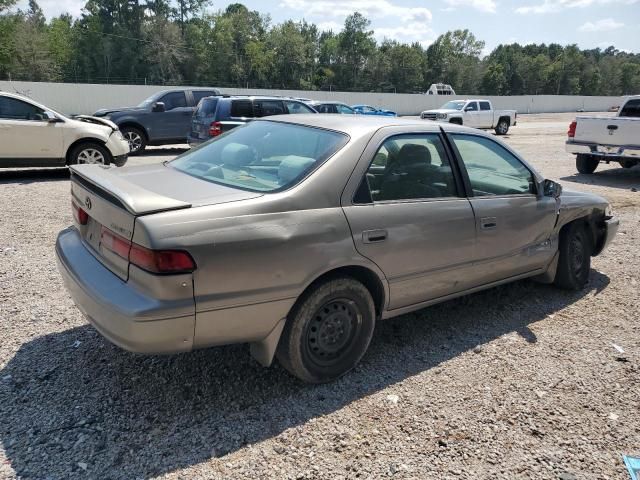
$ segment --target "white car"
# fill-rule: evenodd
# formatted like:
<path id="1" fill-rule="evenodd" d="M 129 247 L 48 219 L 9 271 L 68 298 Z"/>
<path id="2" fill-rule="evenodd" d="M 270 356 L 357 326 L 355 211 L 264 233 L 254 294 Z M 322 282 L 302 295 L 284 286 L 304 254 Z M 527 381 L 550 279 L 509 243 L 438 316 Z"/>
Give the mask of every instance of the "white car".
<path id="1" fill-rule="evenodd" d="M 566 143 L 566 152 L 576 154 L 576 167 L 579 173 L 586 174 L 593 174 L 600 162 L 618 162 L 623 168 L 630 168 L 640 163 L 640 95 L 628 98 L 615 117 L 593 117 L 581 116 L 571 123 L 568 132 L 568 139 Z"/>
<path id="2" fill-rule="evenodd" d="M 517 122 L 517 112 L 514 110 L 494 110 L 492 104 L 489 100 L 481 99 L 469 99 L 467 100 L 456 100 L 450 101 L 443 105 L 440 109 L 429 110 L 421 112 L 421 118 L 430 120 L 457 124 L 485 130 L 494 129 L 497 135 L 505 135 L 511 126 L 515 126 Z"/>
<path id="3" fill-rule="evenodd" d="M 52 167 L 86 163 L 112 164 L 119 166 L 125 165 L 129 152 L 129 145 L 115 124 L 109 120 L 87 116 L 66 117 L 24 96 L 4 92 L 0 92 L 0 168 L 43 167 Z"/>

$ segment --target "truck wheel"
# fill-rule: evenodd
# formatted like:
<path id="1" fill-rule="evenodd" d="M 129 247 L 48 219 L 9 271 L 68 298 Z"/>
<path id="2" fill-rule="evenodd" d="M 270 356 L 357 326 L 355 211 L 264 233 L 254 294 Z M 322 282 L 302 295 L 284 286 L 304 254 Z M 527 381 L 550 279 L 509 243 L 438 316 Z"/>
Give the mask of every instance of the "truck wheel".
<path id="1" fill-rule="evenodd" d="M 356 366 L 366 351 L 373 334 L 375 322 L 375 312 L 373 300 L 365 285 L 349 277 L 341 277 L 322 282 L 302 297 L 289 315 L 276 354 L 280 364 L 292 374 L 305 382 L 314 383 L 322 383 L 334 380 L 346 373 Z"/>
<path id="2" fill-rule="evenodd" d="M 97 143 L 91 142 L 86 142 L 74 147 L 70 154 L 69 161 L 70 164 L 99 164 L 108 165 L 111 161 L 111 155 L 105 147 Z"/>
<path id="3" fill-rule="evenodd" d="M 576 290 L 580 290 L 587 284 L 590 270 L 591 252 L 591 244 L 586 227 L 581 223 L 573 222 L 563 228 L 560 234 L 559 256 L 556 276 L 554 281 L 555 285 L 563 289 Z"/>
<path id="4" fill-rule="evenodd" d="M 141 153 L 145 150 L 146 146 L 146 137 L 144 133 L 140 130 L 134 127 L 123 127 L 121 130 L 122 134 L 129 144 L 130 150 L 130 155 L 136 155 Z"/>
<path id="5" fill-rule="evenodd" d="M 498 135 L 506 135 L 508 132 L 510 126 L 508 121 L 505 119 L 500 119 L 498 123 L 495 128 L 495 133 Z"/>
<path id="6" fill-rule="evenodd" d="M 622 160 L 619 162 L 621 166 L 622 167 L 626 169 L 629 169 L 636 165 L 636 162 L 632 160 Z"/>
<path id="7" fill-rule="evenodd" d="M 463 123 L 462 119 L 458 118 L 454 118 L 449 121 L 449 123 L 459 125 L 463 125 Z"/>
<path id="8" fill-rule="evenodd" d="M 599 163 L 599 159 L 591 155 L 585 154 L 578 154 L 576 157 L 576 167 L 579 173 L 584 174 L 592 174 L 596 169 Z"/>

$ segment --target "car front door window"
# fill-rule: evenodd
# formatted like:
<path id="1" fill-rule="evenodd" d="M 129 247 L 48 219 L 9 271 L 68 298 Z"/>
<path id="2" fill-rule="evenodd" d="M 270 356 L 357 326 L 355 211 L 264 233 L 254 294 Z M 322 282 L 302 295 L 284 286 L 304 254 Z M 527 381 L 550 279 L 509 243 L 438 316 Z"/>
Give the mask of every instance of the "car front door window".
<path id="1" fill-rule="evenodd" d="M 290 101 L 285 101 L 285 105 L 289 114 L 298 114 L 311 113 L 315 113 L 313 110 L 300 102 Z"/>
<path id="2" fill-rule="evenodd" d="M 355 112 L 353 109 L 344 105 L 338 105 L 336 106 L 337 110 L 337 113 L 344 114 L 354 114 Z"/>
<path id="3" fill-rule="evenodd" d="M 467 172 L 474 196 L 514 195 L 531 194 L 536 194 L 534 178 L 530 170 L 523 165 L 521 161 L 499 144 L 490 139 L 478 136 L 454 134 L 452 137 Z"/>
<path id="4" fill-rule="evenodd" d="M 45 118 L 44 110 L 36 106 L 23 101 L 8 97 L 0 97 L 0 119 L 11 120 L 44 120 Z"/>
<path id="5" fill-rule="evenodd" d="M 172 92 L 163 96 L 159 101 L 165 104 L 165 111 L 169 111 L 179 107 L 187 107 L 186 97 L 184 92 Z"/>

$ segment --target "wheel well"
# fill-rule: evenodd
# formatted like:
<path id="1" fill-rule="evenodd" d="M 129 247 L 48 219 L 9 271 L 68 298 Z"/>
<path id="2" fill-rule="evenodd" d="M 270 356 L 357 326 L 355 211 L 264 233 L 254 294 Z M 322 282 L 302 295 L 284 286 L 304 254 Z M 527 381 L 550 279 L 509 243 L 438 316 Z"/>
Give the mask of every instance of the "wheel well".
<path id="1" fill-rule="evenodd" d="M 149 136 L 145 128 L 141 125 L 137 123 L 133 122 L 124 122 L 118 126 L 120 130 L 121 130 L 127 127 L 131 127 L 141 131 L 145 138 L 145 141 L 149 142 Z"/>
<path id="2" fill-rule="evenodd" d="M 591 242 L 592 251 L 591 252 L 591 256 L 597 256 L 602 250 L 602 246 L 605 232 L 603 222 L 604 216 L 603 212 L 596 211 L 588 215 L 578 218 L 562 226 L 560 230 L 560 238 L 562 238 L 570 225 L 576 224 L 581 224 L 585 230 Z"/>
<path id="3" fill-rule="evenodd" d="M 325 273 L 313 281 L 305 290 L 299 298 L 303 298 L 307 292 L 311 291 L 318 284 L 333 278 L 340 277 L 350 277 L 362 283 L 367 289 L 371 295 L 375 305 L 376 317 L 380 317 L 384 308 L 385 296 L 385 289 L 378 275 L 368 268 L 360 266 L 344 266 Z"/>
<path id="4" fill-rule="evenodd" d="M 499 122 L 503 120 L 505 120 L 509 126 L 510 124 L 510 117 L 508 116 L 503 116 L 499 117 Z"/>
<path id="5" fill-rule="evenodd" d="M 71 164 L 71 154 L 76 147 L 83 144 L 87 144 L 96 143 L 106 148 L 106 142 L 97 138 L 87 137 L 77 140 L 68 147 L 65 158 L 66 158 L 66 164 L 69 165 Z M 108 153 L 110 153 L 107 148 Z"/>
<path id="6" fill-rule="evenodd" d="M 463 122 L 461 118 L 453 118 L 451 119 L 450 119 L 449 123 L 461 125 L 463 124 Z"/>

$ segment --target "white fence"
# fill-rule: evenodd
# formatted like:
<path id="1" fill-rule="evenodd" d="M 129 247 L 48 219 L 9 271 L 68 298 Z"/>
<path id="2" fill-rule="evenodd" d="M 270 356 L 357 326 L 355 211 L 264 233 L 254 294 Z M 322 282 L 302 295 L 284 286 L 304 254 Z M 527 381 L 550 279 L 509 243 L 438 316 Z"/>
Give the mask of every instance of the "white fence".
<path id="1" fill-rule="evenodd" d="M 20 93 L 63 113 L 74 114 L 91 114 L 101 108 L 132 106 L 136 105 L 155 92 L 175 87 L 162 86 L 82 84 L 0 81 L 0 91 Z M 392 110 L 401 115 L 415 115 L 424 110 L 441 106 L 446 100 L 465 96 L 448 97 L 413 94 L 332 92 L 320 91 L 270 90 L 221 88 L 222 93 L 237 94 L 282 95 L 320 100 L 331 100 L 342 101 L 349 104 L 369 104 Z M 585 111 L 606 111 L 613 106 L 619 106 L 623 101 L 623 97 L 569 96 L 543 95 L 527 95 L 523 96 L 495 96 L 483 97 L 491 100 L 498 109 L 514 109 L 521 113 L 547 113 Z"/>

